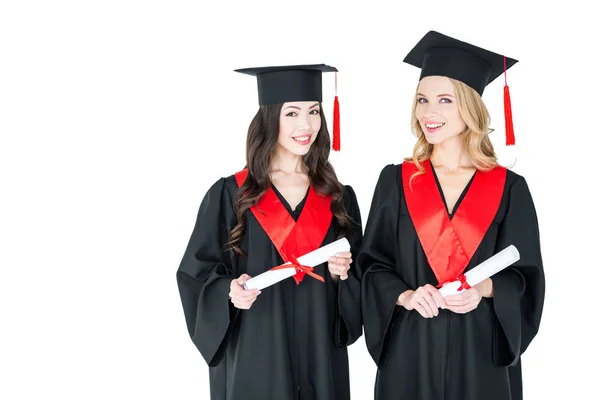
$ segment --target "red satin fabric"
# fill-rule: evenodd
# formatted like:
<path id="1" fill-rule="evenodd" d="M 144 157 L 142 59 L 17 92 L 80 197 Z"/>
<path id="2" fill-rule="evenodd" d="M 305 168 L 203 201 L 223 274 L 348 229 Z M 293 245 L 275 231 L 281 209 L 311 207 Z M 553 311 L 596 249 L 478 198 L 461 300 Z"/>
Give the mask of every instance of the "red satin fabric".
<path id="1" fill-rule="evenodd" d="M 319 248 L 324 240 L 332 220 L 333 215 L 331 211 L 331 197 L 317 194 L 311 186 L 303 209 L 298 221 L 294 220 L 279 199 L 272 188 L 269 188 L 256 205 L 250 208 L 253 214 L 273 243 L 275 247 L 285 262 L 293 262 L 293 267 L 305 267 L 297 268 L 297 272 L 294 278 L 297 284 L 301 282 L 310 267 L 300 266 L 297 262 L 296 258 Z M 235 177 L 239 187 L 244 183 L 248 173 L 247 168 L 235 174 Z M 317 275 L 312 273 L 312 267 L 309 275 Z"/>
<path id="2" fill-rule="evenodd" d="M 418 171 L 414 163 L 404 162 L 402 169 L 404 192 L 409 213 L 429 263 L 440 285 L 457 280 L 467 266 L 496 214 L 501 200 L 506 178 L 506 168 L 499 166 L 488 172 L 477 171 L 469 189 L 459 206 L 452 219 L 450 219 L 434 177 L 430 161 L 426 160 L 422 164 L 426 171 L 424 175 L 416 176 L 412 182 L 412 191 L 409 185 L 411 176 Z"/>

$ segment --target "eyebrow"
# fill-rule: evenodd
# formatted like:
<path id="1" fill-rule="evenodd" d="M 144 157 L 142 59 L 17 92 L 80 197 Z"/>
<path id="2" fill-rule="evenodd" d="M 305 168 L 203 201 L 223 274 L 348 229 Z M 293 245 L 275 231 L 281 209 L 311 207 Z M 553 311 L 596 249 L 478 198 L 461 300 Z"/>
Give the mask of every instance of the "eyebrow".
<path id="1" fill-rule="evenodd" d="M 292 105 L 285 107 L 285 109 L 295 109 L 299 110 L 302 108 L 295 106 L 290 106 Z M 309 109 L 314 108 L 314 107 L 319 105 L 319 103 L 317 103 L 313 104 L 313 105 L 309 107 Z"/>
<path id="2" fill-rule="evenodd" d="M 440 94 L 436 97 L 454 97 L 453 95 L 449 94 Z M 426 96 L 425 95 L 421 93 L 417 93 L 418 96 L 428 97 Z"/>

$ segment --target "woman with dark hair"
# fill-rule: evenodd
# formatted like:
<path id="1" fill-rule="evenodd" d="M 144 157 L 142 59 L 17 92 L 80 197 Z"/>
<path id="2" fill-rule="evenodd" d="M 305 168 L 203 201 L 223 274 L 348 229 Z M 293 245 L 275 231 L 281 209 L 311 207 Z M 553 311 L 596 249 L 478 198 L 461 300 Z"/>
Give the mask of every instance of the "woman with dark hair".
<path id="1" fill-rule="evenodd" d="M 328 159 L 331 143 L 322 109 L 322 72 L 337 71 L 327 65 L 302 65 L 237 70 L 257 77 L 260 108 L 249 127 L 246 150 L 246 168 L 236 174 L 218 180 L 209 190 L 200 206 L 195 227 L 177 273 L 177 280 L 188 330 L 193 342 L 209 365 L 212 399 L 350 400 L 347 347 L 362 335 L 360 308 L 359 278 L 350 264 L 362 241 L 361 219 L 356 197 L 351 187 L 340 184 Z M 299 269 L 296 275 L 261 290 L 245 290 L 244 285 L 248 279 L 334 241 L 345 236 L 351 244 L 351 250 L 330 258 L 328 263 L 317 266 L 308 277 Z"/>

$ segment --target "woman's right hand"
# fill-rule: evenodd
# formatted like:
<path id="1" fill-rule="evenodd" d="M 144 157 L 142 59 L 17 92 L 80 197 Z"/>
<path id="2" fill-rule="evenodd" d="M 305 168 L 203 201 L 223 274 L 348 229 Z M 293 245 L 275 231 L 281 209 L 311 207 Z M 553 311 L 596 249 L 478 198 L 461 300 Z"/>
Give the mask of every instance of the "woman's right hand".
<path id="1" fill-rule="evenodd" d="M 249 309 L 252 305 L 261 291 L 257 289 L 245 290 L 243 286 L 245 282 L 251 278 L 248 274 L 242 274 L 240 277 L 231 281 L 230 288 L 229 297 L 234 306 L 239 309 Z"/>
<path id="2" fill-rule="evenodd" d="M 415 290 L 408 290 L 402 293 L 398 298 L 396 304 L 403 307 L 408 310 L 416 310 L 425 318 L 432 318 L 439 314 L 438 307 L 446 308 L 446 304 L 445 301 L 437 289 L 429 284 L 420 287 Z"/>

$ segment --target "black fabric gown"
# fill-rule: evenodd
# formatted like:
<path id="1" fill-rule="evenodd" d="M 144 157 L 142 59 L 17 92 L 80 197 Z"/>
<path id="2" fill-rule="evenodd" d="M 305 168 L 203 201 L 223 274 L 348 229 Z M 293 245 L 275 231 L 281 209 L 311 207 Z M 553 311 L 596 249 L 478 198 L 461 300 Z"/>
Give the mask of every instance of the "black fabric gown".
<path id="1" fill-rule="evenodd" d="M 520 251 L 520 261 L 493 276 L 494 298 L 483 298 L 476 309 L 466 314 L 458 314 L 440 309 L 439 315 L 430 319 L 424 318 L 415 310 L 409 311 L 395 304 L 398 297 L 404 291 L 428 284 L 437 286 L 438 282 L 429 264 L 408 211 L 402 181 L 402 164 L 386 166 L 381 173 L 374 194 L 361 250 L 356 262 L 362 273 L 362 309 L 366 342 L 370 353 L 378 367 L 375 388 L 375 400 L 522 400 L 521 356 L 538 331 L 543 307 L 545 285 L 536 212 L 525 178 L 507 170 L 505 186 L 497 213 L 467 267 L 466 271 L 512 244 Z M 472 179 L 454 207 L 456 212 L 470 187 Z M 443 197 L 436 177 L 439 193 Z"/>
<path id="2" fill-rule="evenodd" d="M 316 267 L 314 272 L 325 278 L 325 284 L 307 275 L 298 286 L 291 277 L 263 290 L 249 310 L 237 310 L 228 299 L 231 280 L 245 273 L 253 277 L 283 262 L 277 250 L 250 210 L 246 214 L 246 231 L 241 247 L 248 256 L 237 259 L 231 251 L 222 251 L 236 222 L 233 203 L 238 187 L 234 176 L 218 180 L 210 189 L 201 203 L 195 227 L 177 273 L 177 280 L 187 325 L 192 340 L 210 367 L 211 400 L 350 400 L 347 347 L 362 335 L 362 324 L 360 312 L 360 283 L 356 268 L 351 268 L 348 279 L 334 284 L 329 274 L 326 263 Z M 358 251 L 362 238 L 361 218 L 355 194 L 351 186 L 345 186 L 343 196 L 347 212 L 354 221 L 352 232 L 345 237 L 350 241 L 353 257 Z M 305 209 L 306 197 L 294 212 L 274 187 L 275 192 L 295 221 Z M 322 245 L 334 242 L 337 237 L 337 224 L 332 221 Z"/>

